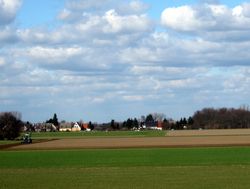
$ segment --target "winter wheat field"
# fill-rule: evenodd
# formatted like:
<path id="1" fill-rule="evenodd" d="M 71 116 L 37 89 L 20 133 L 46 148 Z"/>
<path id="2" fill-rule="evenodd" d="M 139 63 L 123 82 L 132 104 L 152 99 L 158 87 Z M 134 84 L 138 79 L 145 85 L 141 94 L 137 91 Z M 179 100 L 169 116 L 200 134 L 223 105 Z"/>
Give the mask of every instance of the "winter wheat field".
<path id="1" fill-rule="evenodd" d="M 137 189 L 166 188 L 188 188 L 192 189 L 197 188 L 250 188 L 250 130 L 244 129 L 238 129 L 236 130 L 212 130 L 153 132 L 137 133 L 130 132 L 124 133 L 118 132 L 86 134 L 55 134 L 41 133 L 34 136 L 35 143 L 30 145 L 16 145 L 0 150 L 0 177 L 1 189 L 22 188 L 83 188 L 103 189 L 107 188 L 112 189 L 133 188 Z"/>

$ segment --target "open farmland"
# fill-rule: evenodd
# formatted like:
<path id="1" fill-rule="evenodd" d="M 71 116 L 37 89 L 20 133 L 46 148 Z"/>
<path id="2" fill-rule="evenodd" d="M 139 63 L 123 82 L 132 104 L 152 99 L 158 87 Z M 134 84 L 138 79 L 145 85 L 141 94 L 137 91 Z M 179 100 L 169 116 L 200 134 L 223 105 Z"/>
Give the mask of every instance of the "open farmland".
<path id="1" fill-rule="evenodd" d="M 249 176 L 250 174 L 250 148 L 246 147 L 234 147 L 230 148 L 173 148 L 161 149 L 157 148 L 139 149 L 106 149 L 84 150 L 62 150 L 40 151 L 0 151 L 0 177 L 1 189 L 16 189 L 29 187 L 30 188 L 65 188 L 115 189 L 122 189 L 133 188 L 138 189 L 167 188 L 182 189 L 180 188 L 193 189 L 198 189 L 203 188 L 207 189 L 236 188 L 238 189 L 249 188 L 250 184 Z"/>
<path id="2" fill-rule="evenodd" d="M 35 139 L 55 139 L 74 138 L 86 138 L 91 137 L 89 138 L 104 137 L 157 137 L 164 136 L 166 135 L 166 131 L 142 131 L 138 132 L 132 131 L 108 131 L 110 132 L 102 131 L 93 131 L 91 132 L 38 132 L 32 133 L 32 138 Z"/>
<path id="3" fill-rule="evenodd" d="M 42 150 L 65 149 L 80 149 L 103 148 L 140 148 L 145 147 L 143 148 L 152 147 L 184 147 L 219 146 L 250 146 L 250 136 L 204 136 L 200 137 L 156 137 L 140 138 L 136 137 L 132 138 L 96 138 L 74 139 L 67 139 L 51 140 L 46 142 L 30 144 L 31 145 L 23 145 L 15 146 L 10 149 L 15 150 Z"/>
<path id="4" fill-rule="evenodd" d="M 93 137 L 87 136 L 79 136 L 79 134 L 73 137 L 73 133 L 66 137 L 60 136 L 60 132 L 54 138 L 58 140 L 52 140 L 45 142 L 40 143 L 36 143 L 29 145 L 21 145 L 10 148 L 16 150 L 28 150 L 33 149 L 37 150 L 56 149 L 80 149 L 103 148 L 127 148 L 168 147 L 188 147 L 227 146 L 250 146 L 250 129 L 236 129 L 234 130 L 216 130 L 178 131 L 161 132 L 155 131 L 133 132 L 124 132 L 122 135 L 122 132 L 110 132 L 106 133 L 99 137 L 98 138 L 99 133 L 97 132 L 98 135 L 92 134 Z M 44 138 L 44 134 L 42 134 L 39 138 Z M 51 136 L 47 139 L 53 139 Z M 63 136 L 65 133 L 62 133 Z M 118 134 L 117 136 L 114 134 Z"/>
<path id="5" fill-rule="evenodd" d="M 0 146 L 3 145 L 14 144 L 21 143 L 18 141 L 12 141 L 4 140 L 0 140 Z"/>
<path id="6" fill-rule="evenodd" d="M 250 136 L 250 129 L 211 129 L 209 130 L 172 130 L 167 132 L 167 136 L 177 137 L 184 136 L 219 136 Z"/>
<path id="7" fill-rule="evenodd" d="M 168 132 L 165 136 L 157 135 L 144 137 L 138 136 L 129 137 L 123 136 L 122 137 L 116 136 L 112 133 L 111 137 L 106 136 L 96 137 L 77 136 L 56 138 L 48 137 L 50 141 L 25 145 L 16 146 L 0 151 L 0 177 L 1 189 L 31 188 L 65 188 L 116 189 L 150 189 L 154 188 L 189 189 L 219 189 L 223 188 L 232 189 L 248 189 L 250 186 L 250 147 L 250 136 L 247 130 L 225 130 L 211 131 L 174 131 Z"/>

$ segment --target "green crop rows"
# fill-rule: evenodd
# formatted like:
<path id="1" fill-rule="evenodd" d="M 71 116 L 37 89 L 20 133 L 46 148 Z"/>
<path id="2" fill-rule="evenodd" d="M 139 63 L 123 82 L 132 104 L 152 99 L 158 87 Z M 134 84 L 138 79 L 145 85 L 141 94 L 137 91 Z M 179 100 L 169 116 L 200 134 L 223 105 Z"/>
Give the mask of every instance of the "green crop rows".
<path id="1" fill-rule="evenodd" d="M 188 189 L 213 188 L 236 188 L 250 188 L 250 148 L 246 147 L 234 147 L 232 148 L 204 148 L 146 149 L 127 149 L 113 150 L 109 149 L 93 150 L 73 150 L 51 151 L 0 151 L 0 177 L 1 189 L 24 188 L 62 188 L 117 189 L 122 189 L 133 188 L 137 189 L 168 188 L 183 188 Z"/>
<path id="2" fill-rule="evenodd" d="M 50 132 L 32 133 L 31 135 L 33 139 L 40 139 L 59 138 L 57 139 L 64 138 L 73 138 L 92 137 L 162 137 L 166 135 L 166 131 L 138 131 L 140 132 L 134 131 L 111 131 L 107 132 L 103 131 L 94 131 L 90 132 Z"/>

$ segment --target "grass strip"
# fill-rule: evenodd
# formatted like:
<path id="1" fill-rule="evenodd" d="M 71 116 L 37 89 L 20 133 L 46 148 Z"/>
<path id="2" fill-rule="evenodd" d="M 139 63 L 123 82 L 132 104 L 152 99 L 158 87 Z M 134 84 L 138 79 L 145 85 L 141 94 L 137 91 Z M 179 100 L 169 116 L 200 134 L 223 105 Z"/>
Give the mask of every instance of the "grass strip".
<path id="1" fill-rule="evenodd" d="M 62 150 L 58 151 L 54 150 L 50 151 L 0 151 L 0 168 L 12 168 L 16 169 L 23 168 L 55 168 L 76 167 L 80 168 L 97 167 L 127 167 L 150 166 L 204 166 L 215 165 L 250 165 L 250 147 L 229 147 L 227 148 L 180 148 L 166 149 L 162 148 L 146 149 L 107 149 L 85 150 Z"/>

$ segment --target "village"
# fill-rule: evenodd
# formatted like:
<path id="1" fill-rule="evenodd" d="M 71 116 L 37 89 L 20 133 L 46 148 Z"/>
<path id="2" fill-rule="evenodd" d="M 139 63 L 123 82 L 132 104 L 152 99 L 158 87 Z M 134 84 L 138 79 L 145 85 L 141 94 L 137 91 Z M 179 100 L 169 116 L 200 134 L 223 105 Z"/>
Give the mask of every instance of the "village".
<path id="1" fill-rule="evenodd" d="M 23 131 L 24 132 L 78 132 L 85 131 L 83 132 L 100 131 L 104 131 L 125 130 L 132 130 L 136 131 L 145 130 L 164 130 L 163 126 L 165 125 L 163 121 L 140 122 L 139 122 L 128 127 L 125 122 L 116 122 L 112 120 L 110 123 L 102 123 L 102 124 L 87 122 L 89 123 L 79 122 L 66 122 L 64 121 L 59 124 L 49 123 L 43 122 L 45 123 L 38 123 L 32 124 L 28 123 L 24 124 Z"/>

